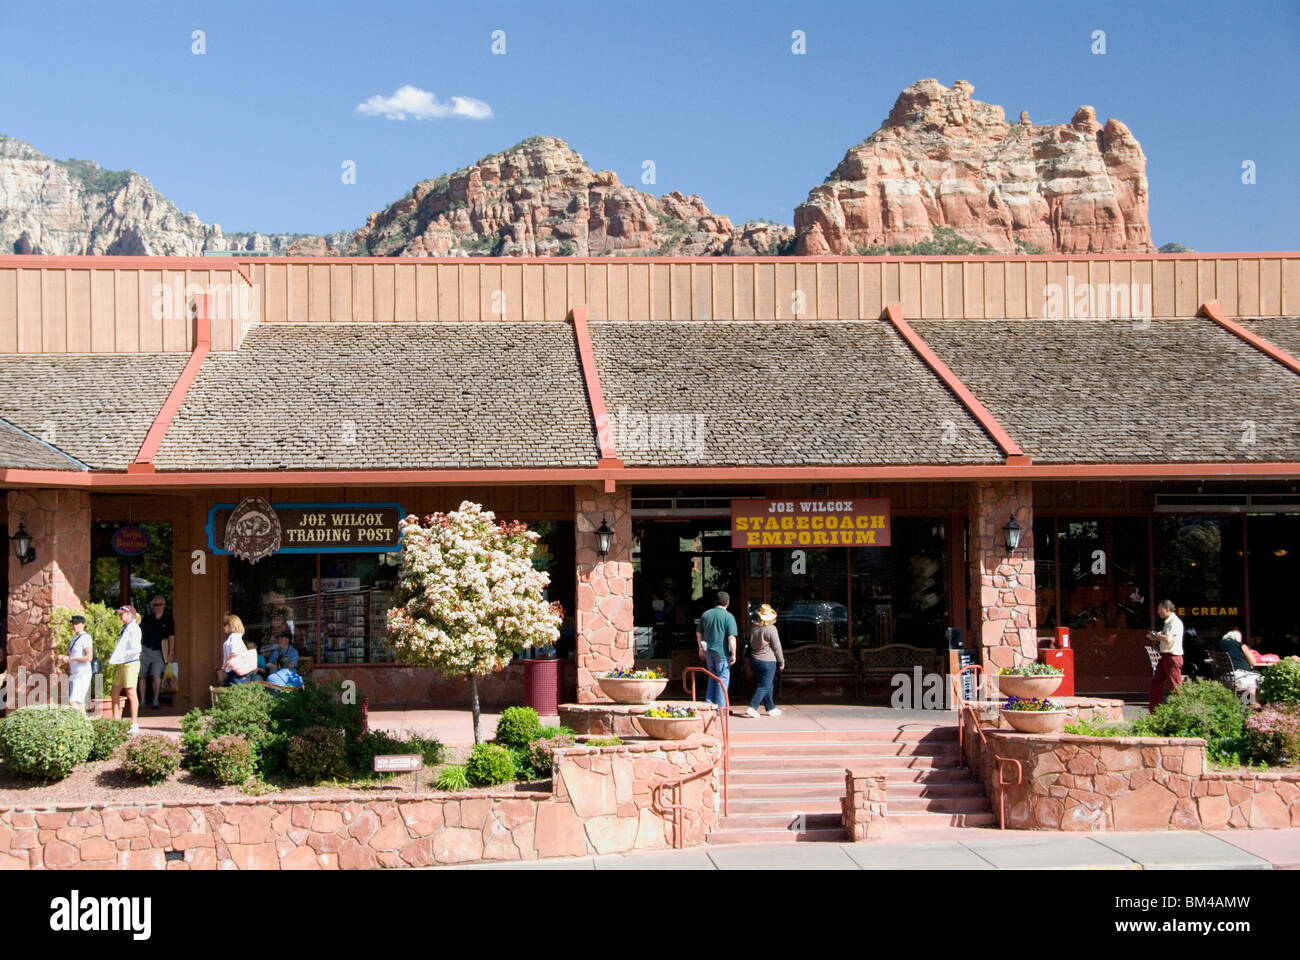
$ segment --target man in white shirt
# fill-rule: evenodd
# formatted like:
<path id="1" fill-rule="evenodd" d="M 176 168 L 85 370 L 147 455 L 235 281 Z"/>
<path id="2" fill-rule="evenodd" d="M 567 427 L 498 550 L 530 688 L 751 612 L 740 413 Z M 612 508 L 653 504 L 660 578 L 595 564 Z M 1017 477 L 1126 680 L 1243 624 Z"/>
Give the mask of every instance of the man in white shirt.
<path id="1" fill-rule="evenodd" d="M 1183 648 L 1184 627 L 1181 619 L 1177 616 L 1175 604 L 1170 600 L 1164 600 L 1157 607 L 1157 615 L 1164 619 L 1161 630 L 1150 634 L 1151 638 L 1158 641 L 1160 652 L 1160 659 L 1152 678 L 1149 697 L 1149 712 L 1154 712 L 1170 690 L 1175 690 L 1182 684 Z"/>

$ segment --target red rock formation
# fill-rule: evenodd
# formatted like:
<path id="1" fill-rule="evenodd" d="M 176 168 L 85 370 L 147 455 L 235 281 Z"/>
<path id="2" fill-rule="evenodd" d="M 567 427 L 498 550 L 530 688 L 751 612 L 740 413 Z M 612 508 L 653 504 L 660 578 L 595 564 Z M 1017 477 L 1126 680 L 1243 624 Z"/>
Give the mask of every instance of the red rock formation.
<path id="1" fill-rule="evenodd" d="M 848 151 L 827 182 L 814 188 L 794 213 L 798 254 L 848 254 L 864 249 L 913 244 L 932 238 L 936 227 L 949 228 L 962 237 L 1000 252 L 1017 252 L 1029 247 L 1046 252 L 1151 252 L 1145 159 L 1140 146 L 1126 126 L 1113 118 L 1102 127 L 1092 107 L 1082 106 L 1069 124 L 1034 126 L 1023 111 L 1017 124 L 1006 123 L 1002 108 L 971 99 L 972 84 L 958 80 L 950 89 L 930 78 L 904 89 L 879 131 Z"/>

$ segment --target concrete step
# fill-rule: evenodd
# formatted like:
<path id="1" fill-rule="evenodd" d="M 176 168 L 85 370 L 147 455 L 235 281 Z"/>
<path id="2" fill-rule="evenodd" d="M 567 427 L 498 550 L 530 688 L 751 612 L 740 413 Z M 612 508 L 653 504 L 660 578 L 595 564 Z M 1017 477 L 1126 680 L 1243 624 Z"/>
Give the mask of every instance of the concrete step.
<path id="1" fill-rule="evenodd" d="M 959 759 L 954 750 L 950 755 L 924 756 L 920 755 L 882 756 L 866 757 L 855 754 L 820 754 L 810 757 L 732 756 L 730 766 L 733 772 L 755 772 L 763 770 L 784 771 L 793 778 L 803 771 L 838 769 L 840 779 L 844 777 L 845 768 L 866 768 L 886 770 L 901 769 L 926 769 L 957 768 Z"/>
<path id="2" fill-rule="evenodd" d="M 957 727 L 943 727 L 928 729 L 896 729 L 782 731 L 766 730 L 746 727 L 733 721 L 730 731 L 731 745 L 755 743 L 814 743 L 830 741 L 839 742 L 887 743 L 896 742 L 957 743 Z"/>
<path id="3" fill-rule="evenodd" d="M 729 783 L 733 786 L 785 784 L 803 786 L 837 785 L 842 793 L 845 783 L 845 766 L 832 766 L 817 768 L 791 768 L 787 766 L 751 768 L 732 765 Z M 886 768 L 887 789 L 892 789 L 895 784 L 910 783 L 922 783 L 933 784 L 957 782 L 972 782 L 969 769 L 954 766 L 936 767 L 919 766 L 915 767 L 894 767 Z"/>
<path id="4" fill-rule="evenodd" d="M 956 742 L 882 742 L 860 741 L 825 741 L 797 743 L 739 742 L 732 741 L 731 754 L 733 759 L 756 757 L 815 757 L 844 755 L 862 758 L 897 756 L 928 756 L 957 758 L 959 754 Z"/>
<path id="5" fill-rule="evenodd" d="M 796 814 L 812 815 L 841 815 L 840 798 L 784 798 L 768 799 L 739 798 L 732 796 L 728 804 L 728 817 L 763 816 L 785 816 L 792 819 Z M 890 797 L 887 801 L 887 815 L 891 818 L 898 814 L 915 813 L 986 813 L 991 811 L 986 797 Z"/>
<path id="6" fill-rule="evenodd" d="M 802 842 L 844 842 L 848 840 L 848 835 L 843 826 L 831 828 L 811 830 L 800 833 L 788 830 L 767 830 L 761 829 L 751 830 L 737 829 L 712 831 L 705 840 L 708 845 L 761 844 L 786 844 Z"/>
<path id="7" fill-rule="evenodd" d="M 987 804 L 985 812 L 950 813 L 938 812 L 909 812 L 896 815 L 891 810 L 886 817 L 889 831 L 897 829 L 929 829 L 941 827 L 979 827 L 996 826 L 996 817 L 994 813 L 987 810 Z"/>
<path id="8" fill-rule="evenodd" d="M 784 800 L 793 801 L 838 798 L 844 795 L 843 781 L 820 784 L 807 784 L 790 782 L 765 784 L 737 783 L 733 781 L 729 784 L 730 800 L 756 800 L 761 801 Z M 923 781 L 910 781 L 898 782 L 886 780 L 887 801 L 903 798 L 928 798 L 933 799 L 975 797 L 982 798 L 986 796 L 983 786 L 975 780 L 931 783 Z"/>

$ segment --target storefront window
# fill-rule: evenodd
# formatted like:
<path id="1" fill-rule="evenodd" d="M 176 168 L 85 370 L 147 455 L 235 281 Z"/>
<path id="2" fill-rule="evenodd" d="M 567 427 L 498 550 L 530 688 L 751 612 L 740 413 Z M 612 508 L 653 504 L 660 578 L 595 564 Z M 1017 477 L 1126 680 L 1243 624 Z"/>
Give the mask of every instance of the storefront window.
<path id="1" fill-rule="evenodd" d="M 1300 582 L 1300 514 L 1268 514 L 1248 516 L 1247 521 L 1247 535 L 1249 563 L 1250 625 L 1251 644 L 1263 651 L 1286 656 L 1300 653 L 1300 613 L 1291 594 Z"/>
<path id="2" fill-rule="evenodd" d="M 807 549 L 772 549 L 764 551 L 768 559 L 768 601 L 778 614 L 777 627 L 784 646 L 791 647 L 814 643 L 826 646 L 845 647 L 849 646 L 849 623 L 847 601 L 847 574 L 848 548 L 811 548 Z"/>
<path id="3" fill-rule="evenodd" d="M 693 648 L 695 644 L 695 624 L 702 613 L 713 605 L 718 590 L 726 590 L 732 597 L 731 609 L 742 623 L 739 552 L 731 548 L 729 531 L 725 525 L 719 528 L 716 520 L 654 521 L 638 525 L 633 557 L 634 573 L 633 596 L 636 655 L 642 658 L 666 658 L 673 649 Z"/>
<path id="4" fill-rule="evenodd" d="M 858 645 L 877 646 L 895 643 L 938 649 L 943 646 L 945 629 L 949 626 L 946 523 L 942 518 L 895 518 L 892 522 L 892 547 L 855 547 L 851 551 L 851 601 L 854 643 Z"/>
<path id="5" fill-rule="evenodd" d="M 1215 640 L 1231 629 L 1244 629 L 1244 561 L 1243 518 L 1239 516 L 1190 515 L 1184 516 L 1158 515 L 1155 520 L 1156 601 L 1172 599 L 1186 628 L 1196 631 L 1199 644 Z"/>

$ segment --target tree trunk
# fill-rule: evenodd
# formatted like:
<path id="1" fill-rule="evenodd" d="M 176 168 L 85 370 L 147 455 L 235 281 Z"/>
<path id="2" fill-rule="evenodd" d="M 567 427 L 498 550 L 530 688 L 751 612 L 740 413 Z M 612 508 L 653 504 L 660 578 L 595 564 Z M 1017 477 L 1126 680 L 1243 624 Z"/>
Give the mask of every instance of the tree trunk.
<path id="1" fill-rule="evenodd" d="M 480 730 L 480 719 L 481 715 L 478 689 L 477 684 L 477 676 L 471 674 L 469 677 L 470 684 L 474 739 L 476 745 L 483 743 Z"/>

